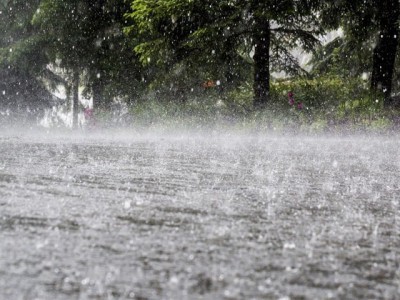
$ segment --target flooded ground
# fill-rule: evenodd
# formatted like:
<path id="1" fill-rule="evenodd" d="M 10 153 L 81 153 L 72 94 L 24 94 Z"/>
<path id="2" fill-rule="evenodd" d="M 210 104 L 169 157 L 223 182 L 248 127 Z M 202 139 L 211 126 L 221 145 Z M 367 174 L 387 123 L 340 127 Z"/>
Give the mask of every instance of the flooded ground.
<path id="1" fill-rule="evenodd" d="M 400 297 L 400 179 L 400 142 L 398 137 L 348 137 L 338 138 L 253 136 L 221 134 L 197 135 L 121 135 L 117 131 L 106 137 L 87 133 L 57 135 L 3 134 L 0 138 L 0 299 L 349 299 L 394 299 Z"/>

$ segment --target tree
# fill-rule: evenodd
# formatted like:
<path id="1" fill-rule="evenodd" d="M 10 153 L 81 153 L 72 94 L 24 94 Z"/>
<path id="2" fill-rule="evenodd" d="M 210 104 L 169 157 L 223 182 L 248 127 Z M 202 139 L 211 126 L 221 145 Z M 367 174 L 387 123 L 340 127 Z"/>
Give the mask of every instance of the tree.
<path id="1" fill-rule="evenodd" d="M 371 78 L 371 89 L 375 92 L 382 92 L 385 98 L 385 105 L 389 106 L 393 104 L 391 99 L 392 86 L 392 82 L 394 71 L 395 60 L 397 52 L 397 48 L 399 40 L 399 30 L 398 25 L 400 14 L 400 5 L 398 0 L 382 0 L 376 2 L 376 17 L 379 28 L 379 32 L 373 54 L 373 66 Z"/>
<path id="2" fill-rule="evenodd" d="M 109 0 L 84 1 L 80 0 L 42 0 L 38 10 L 33 19 L 33 24 L 39 27 L 42 36 L 47 42 L 44 48 L 50 62 L 57 65 L 65 70 L 68 83 L 72 85 L 73 92 L 74 124 L 76 124 L 76 115 L 78 104 L 77 96 L 79 86 L 85 85 L 87 94 L 92 95 L 94 107 L 108 109 L 113 98 L 124 95 L 134 96 L 140 90 L 141 78 L 140 73 L 141 69 L 136 56 L 131 50 L 129 42 L 122 33 L 123 15 L 127 8 L 126 3 Z"/>
<path id="3" fill-rule="evenodd" d="M 0 2 L 0 25 L 2 29 L 0 36 L 0 65 L 9 67 L 17 68 L 22 72 L 28 72 L 31 74 L 37 74 L 42 70 L 42 66 L 45 64 L 45 57 L 41 51 L 39 51 L 43 43 L 35 28 L 31 23 L 31 19 L 38 7 L 39 0 L 30 1 L 28 2 L 20 0 L 10 0 Z"/>
<path id="4" fill-rule="evenodd" d="M 41 50 L 44 43 L 37 31 L 31 23 L 32 17 L 36 11 L 40 0 L 27 1 L 17 0 L 4 0 L 0 2 L 0 71 L 0 104 L 2 108 L 11 112 L 15 115 L 20 115 L 21 119 L 38 118 L 45 108 L 50 106 L 55 98 L 44 87 L 39 77 L 43 75 L 43 71 L 47 62 L 46 58 Z"/>
<path id="5" fill-rule="evenodd" d="M 216 69 L 222 67 L 226 72 L 226 78 L 233 78 L 235 73 L 239 73 L 240 62 L 250 57 L 253 68 L 253 77 L 254 105 L 258 107 L 265 106 L 269 100 L 269 89 L 270 71 L 274 69 L 285 70 L 291 73 L 298 73 L 301 68 L 289 50 L 301 45 L 308 51 L 318 42 L 314 35 L 319 33 L 313 9 L 316 1 L 271 0 L 261 1 L 250 1 L 228 0 L 215 2 L 210 0 L 202 1 L 167 0 L 163 1 L 151 0 L 134 0 L 131 6 L 132 12 L 127 15 L 129 19 L 133 20 L 133 24 L 126 29 L 128 33 L 139 34 L 142 38 L 140 44 L 135 49 L 144 62 L 155 61 L 168 66 L 186 60 L 203 62 L 202 67 L 208 66 L 212 73 L 219 73 Z M 189 68 L 194 66 L 189 64 Z"/>
<path id="6" fill-rule="evenodd" d="M 340 33 L 340 36 L 335 37 L 332 41 L 324 45 L 319 46 L 314 52 L 312 57 L 309 63 L 312 67 L 311 74 L 316 76 L 331 75 L 339 76 L 343 78 L 365 76 L 372 68 L 372 45 L 362 45 L 357 41 L 345 34 Z"/>
<path id="7" fill-rule="evenodd" d="M 321 11 L 321 19 L 324 26 L 328 29 L 336 29 L 340 27 L 344 30 L 345 36 L 337 47 L 328 46 L 343 57 L 347 57 L 359 58 L 358 65 L 362 65 L 366 63 L 370 68 L 370 85 L 372 94 L 384 96 L 386 106 L 393 104 L 391 96 L 392 92 L 393 80 L 399 35 L 398 25 L 400 13 L 399 1 L 395 0 L 372 1 L 354 0 L 356 1 L 346 1 L 334 2 L 326 1 Z M 369 59 L 364 58 L 369 55 Z"/>

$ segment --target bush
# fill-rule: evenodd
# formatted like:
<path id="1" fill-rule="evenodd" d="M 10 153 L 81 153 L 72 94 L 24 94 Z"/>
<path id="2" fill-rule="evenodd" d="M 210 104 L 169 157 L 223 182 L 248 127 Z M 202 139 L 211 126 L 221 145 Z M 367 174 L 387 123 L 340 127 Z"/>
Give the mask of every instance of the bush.
<path id="1" fill-rule="evenodd" d="M 288 92 L 292 91 L 294 95 L 295 105 L 302 103 L 303 109 L 294 115 L 297 120 L 308 123 L 312 129 L 320 130 L 320 129 L 334 125 L 350 125 L 371 126 L 373 122 L 386 117 L 383 108 L 383 98 L 377 97 L 370 95 L 367 83 L 360 78 L 346 79 L 338 77 L 320 77 L 312 79 L 301 79 L 278 81 L 272 84 L 271 93 L 271 100 L 274 106 L 287 111 L 288 116 L 296 111 L 288 105 Z"/>
<path id="2" fill-rule="evenodd" d="M 265 129 L 283 132 L 309 132 L 314 133 L 330 131 L 346 131 L 370 129 L 374 131 L 387 129 L 391 127 L 391 118 L 383 108 L 383 99 L 377 99 L 369 95 L 367 84 L 360 79 L 347 80 L 337 77 L 320 77 L 313 79 L 300 78 L 289 80 L 274 81 L 271 86 L 271 99 L 265 110 L 254 110 L 253 105 L 253 94 L 251 82 L 244 83 L 240 87 L 226 91 L 216 89 L 202 90 L 195 92 L 184 100 L 160 98 L 164 93 L 148 94 L 142 101 L 138 101 L 130 107 L 130 114 L 135 125 L 161 125 L 191 127 L 208 127 L 212 126 L 261 130 Z M 294 95 L 294 105 L 288 104 L 288 94 L 291 90 Z M 302 105 L 301 109 L 297 106 L 300 102 Z"/>
<path id="3" fill-rule="evenodd" d="M 368 88 L 365 82 L 360 79 L 345 79 L 338 77 L 319 77 L 312 79 L 300 79 L 280 81 L 273 83 L 271 87 L 271 96 L 274 101 L 279 100 L 287 103 L 287 95 L 289 91 L 294 92 L 296 102 L 301 102 L 305 108 L 310 110 L 327 111 L 335 110 L 340 104 L 346 101 L 358 98 L 363 98 L 368 96 Z"/>

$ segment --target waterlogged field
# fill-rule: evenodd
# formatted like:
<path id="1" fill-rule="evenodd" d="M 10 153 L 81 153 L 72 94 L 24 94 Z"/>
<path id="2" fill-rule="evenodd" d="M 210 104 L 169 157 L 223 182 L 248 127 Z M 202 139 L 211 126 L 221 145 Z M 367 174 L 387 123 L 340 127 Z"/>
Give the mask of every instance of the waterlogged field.
<path id="1" fill-rule="evenodd" d="M 391 299 L 400 298 L 400 137 L 288 137 L 223 134 L 194 135 L 122 134 L 116 131 L 104 136 L 87 133 L 54 135 L 25 133 L 2 134 L 0 140 L 0 299 L 297 299 Z"/>

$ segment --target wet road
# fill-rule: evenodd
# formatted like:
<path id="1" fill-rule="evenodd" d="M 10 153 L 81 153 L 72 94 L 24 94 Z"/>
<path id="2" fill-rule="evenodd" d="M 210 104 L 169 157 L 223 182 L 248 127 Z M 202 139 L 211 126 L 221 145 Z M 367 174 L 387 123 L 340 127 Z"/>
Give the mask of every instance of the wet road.
<path id="1" fill-rule="evenodd" d="M 226 134 L 194 135 L 120 135 L 115 132 L 107 136 L 82 134 L 38 135 L 26 134 L 3 134 L 0 139 L 0 299 L 349 299 L 400 299 L 400 179 L 400 140 L 392 137 L 352 137 L 336 138 L 259 136 Z"/>

